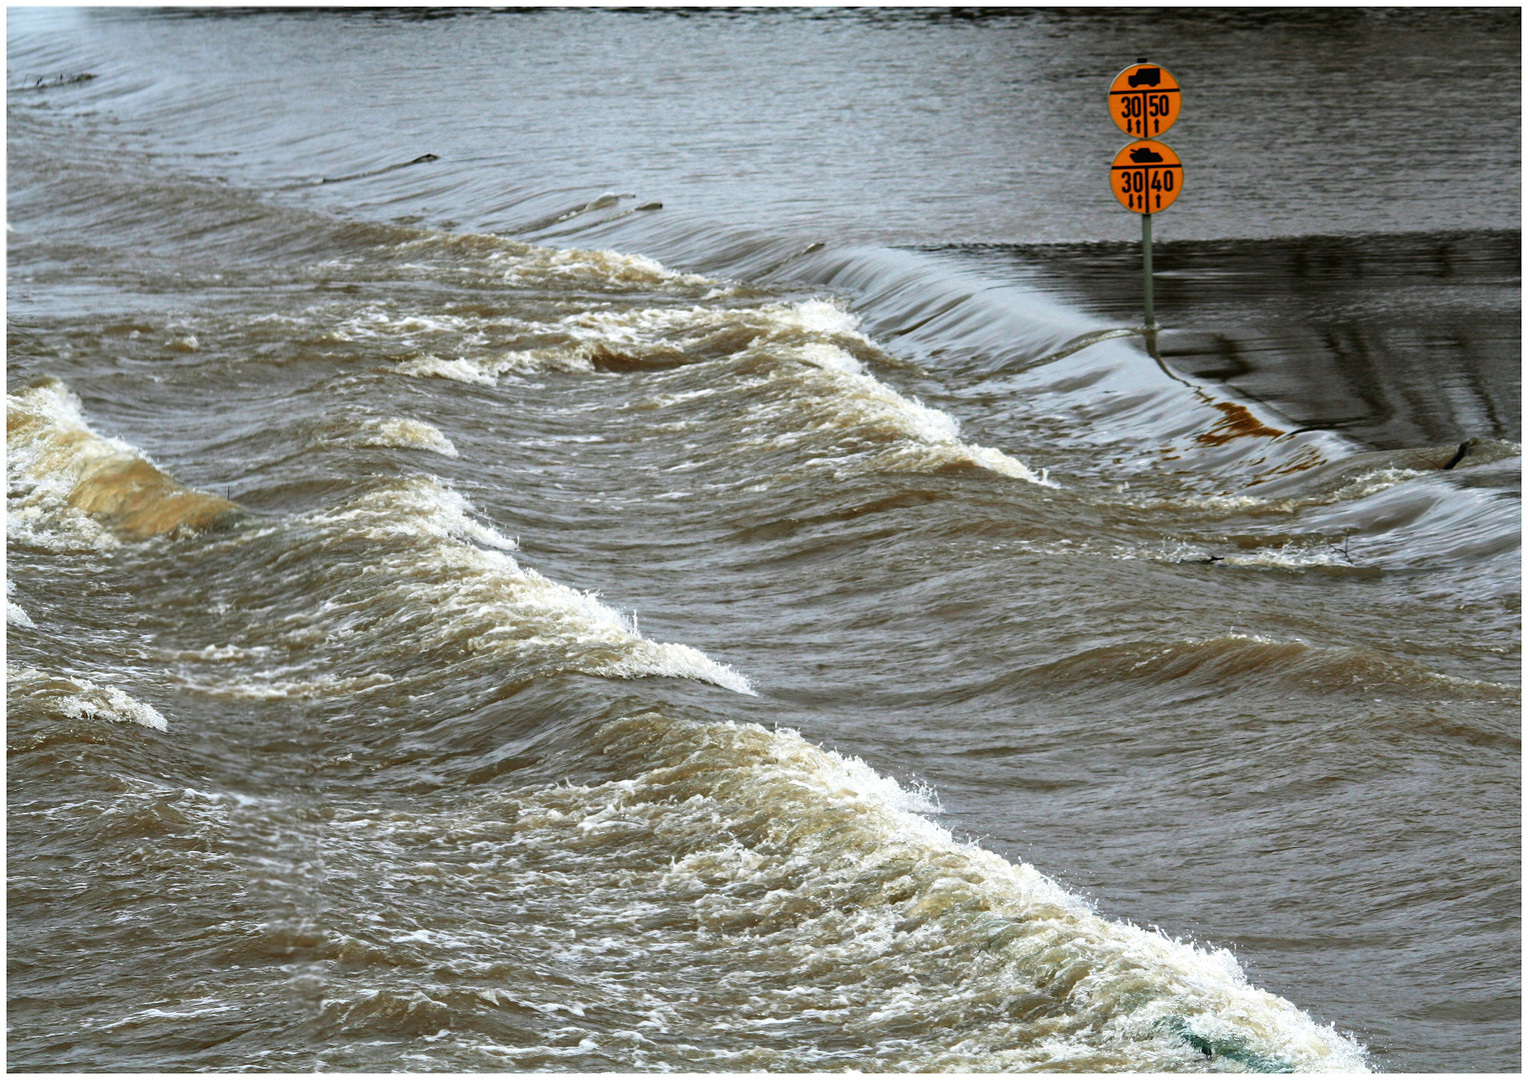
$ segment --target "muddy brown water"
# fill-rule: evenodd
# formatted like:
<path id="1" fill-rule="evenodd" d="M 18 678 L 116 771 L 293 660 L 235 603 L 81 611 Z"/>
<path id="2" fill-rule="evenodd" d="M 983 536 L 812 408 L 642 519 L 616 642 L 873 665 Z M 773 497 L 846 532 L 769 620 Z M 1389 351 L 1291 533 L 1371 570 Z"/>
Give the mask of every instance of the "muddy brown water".
<path id="1" fill-rule="evenodd" d="M 8 1068 L 25 1071 L 340 1070 L 1512 1070 L 1520 1067 L 1520 17 L 1517 11 L 935 12 L 170 12 L 12 9 L 8 16 Z M 1188 95 L 1171 143 L 1190 165 L 1183 197 L 1157 224 L 1161 334 L 1138 333 L 1133 218 L 1112 203 L 1101 170 L 1122 140 L 1101 110 L 1108 78 L 1143 52 L 1173 70 Z"/>

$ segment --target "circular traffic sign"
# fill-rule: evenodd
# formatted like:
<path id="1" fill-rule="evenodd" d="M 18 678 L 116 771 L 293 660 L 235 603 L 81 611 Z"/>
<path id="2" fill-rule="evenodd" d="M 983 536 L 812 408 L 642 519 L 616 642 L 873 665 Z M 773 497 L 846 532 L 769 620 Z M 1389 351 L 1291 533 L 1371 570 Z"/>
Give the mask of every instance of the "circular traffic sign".
<path id="1" fill-rule="evenodd" d="M 1155 138 L 1166 132 L 1178 117 L 1181 107 L 1181 95 L 1179 84 L 1167 70 L 1157 65 L 1138 63 L 1126 68 L 1115 77 L 1109 91 L 1109 108 L 1114 121 L 1125 133 L 1140 138 Z"/>
<path id="2" fill-rule="evenodd" d="M 1182 188 L 1184 175 L 1182 163 L 1177 154 L 1163 142 L 1140 140 L 1129 144 L 1117 152 L 1111 168 L 1111 186 L 1116 198 L 1128 209 L 1141 214 L 1154 213 L 1168 208 L 1175 200 Z"/>

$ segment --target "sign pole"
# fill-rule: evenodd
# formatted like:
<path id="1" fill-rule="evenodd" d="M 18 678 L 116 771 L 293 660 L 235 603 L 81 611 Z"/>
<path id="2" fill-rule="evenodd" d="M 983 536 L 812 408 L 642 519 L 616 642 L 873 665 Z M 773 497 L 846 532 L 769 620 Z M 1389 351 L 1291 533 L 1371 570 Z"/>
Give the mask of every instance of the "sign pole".
<path id="1" fill-rule="evenodd" d="M 1152 237 L 1151 214 L 1149 209 L 1142 217 L 1143 270 L 1145 323 L 1147 330 L 1156 330 L 1156 323 L 1154 314 L 1153 293 Z M 1143 65 L 1148 63 L 1148 57 L 1139 57 L 1137 63 Z M 1145 137 L 1144 126 L 1144 109 L 1143 112 L 1143 137 Z"/>

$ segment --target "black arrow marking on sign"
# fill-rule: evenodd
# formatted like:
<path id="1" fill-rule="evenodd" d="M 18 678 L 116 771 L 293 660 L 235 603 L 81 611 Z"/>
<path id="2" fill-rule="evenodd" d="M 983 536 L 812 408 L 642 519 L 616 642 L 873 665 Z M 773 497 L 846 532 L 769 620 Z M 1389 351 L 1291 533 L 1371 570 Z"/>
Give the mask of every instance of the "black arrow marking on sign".
<path id="1" fill-rule="evenodd" d="M 1123 129 L 1129 133 L 1137 134 L 1144 138 L 1149 134 L 1158 135 L 1162 133 L 1161 121 L 1163 117 L 1148 118 L 1147 113 L 1148 109 L 1147 98 L 1154 94 L 1180 93 L 1180 88 L 1159 89 L 1155 88 L 1145 89 L 1111 90 L 1108 96 L 1139 96 L 1141 100 L 1141 116 L 1127 119 Z M 1155 131 L 1148 133 L 1146 129 L 1148 119 L 1156 119 Z M 1133 131 L 1132 127 L 1138 127 L 1139 131 Z"/>
<path id="2" fill-rule="evenodd" d="M 1135 163 L 1137 164 L 1111 166 L 1111 171 L 1142 171 L 1148 173 L 1160 170 L 1183 170 L 1182 163 L 1169 164 L 1165 163 Z M 1150 190 L 1140 192 L 1144 205 L 1149 213 L 1148 199 Z M 1131 201 L 1126 208 L 1134 210 L 1135 193 L 1128 193 Z M 1149 174 L 1144 182 L 1149 190 L 1150 179 Z"/>

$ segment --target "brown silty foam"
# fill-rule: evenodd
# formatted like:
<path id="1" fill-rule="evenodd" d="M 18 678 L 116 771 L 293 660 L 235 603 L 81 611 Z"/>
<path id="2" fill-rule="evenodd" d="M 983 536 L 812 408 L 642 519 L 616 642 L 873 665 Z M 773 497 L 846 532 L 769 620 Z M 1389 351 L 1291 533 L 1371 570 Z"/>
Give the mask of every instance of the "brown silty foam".
<path id="1" fill-rule="evenodd" d="M 1236 438 L 1247 437 L 1277 437 L 1286 433 L 1281 430 L 1271 428 L 1261 422 L 1244 406 L 1228 402 L 1217 402 L 1213 405 L 1226 416 L 1209 431 L 1196 436 L 1196 441 L 1208 445 L 1221 445 Z"/>
<path id="2" fill-rule="evenodd" d="M 244 511 L 235 501 L 189 489 L 140 457 L 114 448 L 101 452 L 108 444 L 86 429 L 52 433 L 42 463 L 87 459 L 83 465 L 76 465 L 78 478 L 66 501 L 109 527 L 122 540 L 142 540 L 176 531 L 199 532 L 217 525 Z M 7 411 L 7 442 L 44 424 L 40 417 L 26 412 Z"/>
<path id="3" fill-rule="evenodd" d="M 225 498 L 197 492 L 185 487 L 141 458 L 107 458 L 93 465 L 70 494 L 69 503 L 104 522 L 122 539 L 140 540 L 181 530 L 198 532 L 212 527 L 242 510 L 237 504 Z"/>

